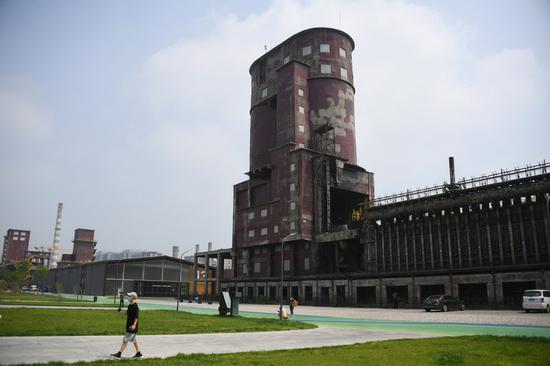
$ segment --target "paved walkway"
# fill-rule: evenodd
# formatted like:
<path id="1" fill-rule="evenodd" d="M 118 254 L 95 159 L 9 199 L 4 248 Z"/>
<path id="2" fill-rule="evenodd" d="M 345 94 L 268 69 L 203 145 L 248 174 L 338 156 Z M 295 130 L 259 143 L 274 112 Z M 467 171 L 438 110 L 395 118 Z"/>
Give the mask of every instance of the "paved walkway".
<path id="1" fill-rule="evenodd" d="M 384 340 L 411 338 L 423 338 L 441 336 L 440 334 L 405 332 L 385 332 L 361 329 L 344 329 L 321 327 L 316 329 L 307 330 L 264 332 L 203 334 L 189 335 L 149 335 L 139 336 L 142 345 L 144 356 L 149 357 L 164 357 L 173 356 L 179 353 L 189 354 L 196 353 L 226 353 L 321 347 L 343 345 Z M 0 337 L 0 363 L 7 364 L 59 361 L 69 362 L 84 361 L 90 361 L 108 358 L 109 353 L 114 353 L 120 345 L 121 336 L 63 336 L 61 337 Z M 134 353 L 133 345 L 129 345 L 124 355 L 130 358 Z"/>
<path id="2" fill-rule="evenodd" d="M 165 357 L 183 353 L 224 353 L 333 346 L 392 339 L 436 337 L 451 335 L 480 334 L 537 336 L 550 337 L 550 314 L 528 314 L 517 311 L 487 311 L 473 310 L 449 312 L 427 312 L 417 309 L 396 309 L 340 308 L 299 306 L 293 319 L 316 324 L 321 328 L 311 330 L 247 333 L 228 333 L 189 335 L 161 335 L 139 336 L 143 346 L 143 352 L 148 357 Z M 6 364 L 59 361 L 71 362 L 104 359 L 118 348 L 122 336 L 65 336 L 61 337 L 0 337 L 0 363 Z M 242 304 L 240 308 L 242 316 L 276 318 L 277 305 L 264 305 Z M 140 307 L 144 309 L 165 309 L 175 310 L 175 301 L 171 299 L 139 299 Z M 217 304 L 180 303 L 180 310 L 208 314 L 216 314 Z M 133 353 L 133 348 L 130 344 L 126 354 L 129 358 Z"/>

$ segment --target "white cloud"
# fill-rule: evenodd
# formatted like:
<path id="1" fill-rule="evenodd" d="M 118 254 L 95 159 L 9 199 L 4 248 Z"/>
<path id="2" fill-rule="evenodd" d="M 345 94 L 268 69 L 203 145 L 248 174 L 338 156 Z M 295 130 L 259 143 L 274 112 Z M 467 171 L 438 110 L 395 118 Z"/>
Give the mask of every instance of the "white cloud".
<path id="1" fill-rule="evenodd" d="M 16 89 L 0 88 L 0 129 L 7 135 L 12 137 L 28 139 L 39 139 L 51 136 L 51 116 L 48 110 L 42 105 L 31 97 Z"/>
<path id="2" fill-rule="evenodd" d="M 137 76 L 134 87 L 138 92 L 146 128 L 142 148 L 159 163 L 178 167 L 177 172 L 170 172 L 165 178 L 180 183 L 173 205 L 187 205 L 186 209 L 173 209 L 193 223 L 187 236 L 193 242 L 204 241 L 205 231 L 213 236 L 214 241 L 228 243 L 231 230 L 232 199 L 229 187 L 246 178 L 241 174 L 248 169 L 250 88 L 249 65 L 264 53 L 264 46 L 273 47 L 298 31 L 315 26 L 338 27 L 340 14 L 343 29 L 355 39 L 354 63 L 358 162 L 374 172 L 377 192 L 384 193 L 442 182 L 446 177 L 447 156 L 456 155 L 458 176 L 475 174 L 541 158 L 527 148 L 520 152 L 511 148 L 517 139 L 527 141 L 531 124 L 541 124 L 539 114 L 532 121 L 524 118 L 534 109 L 548 110 L 543 101 L 548 99 L 544 69 L 530 49 L 493 50 L 490 54 L 476 54 L 471 47 L 478 31 L 467 24 L 451 23 L 441 14 L 429 7 L 392 1 L 276 1 L 264 12 L 240 19 L 231 14 L 215 13 L 204 20 L 205 32 L 197 38 L 184 39 L 151 55 Z M 199 217 L 207 217 L 216 211 L 216 229 L 197 221 Z M 531 140 L 534 146 L 541 140 Z M 520 142 L 514 146 L 528 146 Z"/>

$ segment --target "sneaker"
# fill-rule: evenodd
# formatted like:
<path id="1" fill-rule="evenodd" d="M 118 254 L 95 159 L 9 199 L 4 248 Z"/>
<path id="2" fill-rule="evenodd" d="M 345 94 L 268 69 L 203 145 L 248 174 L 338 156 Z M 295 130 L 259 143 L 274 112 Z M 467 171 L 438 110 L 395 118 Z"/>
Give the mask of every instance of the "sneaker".
<path id="1" fill-rule="evenodd" d="M 142 358 L 142 356 L 143 356 L 141 352 L 137 352 L 132 358 L 136 359 L 137 358 Z"/>
<path id="2" fill-rule="evenodd" d="M 122 358 L 121 357 L 121 352 L 118 352 L 114 354 L 111 354 L 111 357 L 118 359 Z"/>

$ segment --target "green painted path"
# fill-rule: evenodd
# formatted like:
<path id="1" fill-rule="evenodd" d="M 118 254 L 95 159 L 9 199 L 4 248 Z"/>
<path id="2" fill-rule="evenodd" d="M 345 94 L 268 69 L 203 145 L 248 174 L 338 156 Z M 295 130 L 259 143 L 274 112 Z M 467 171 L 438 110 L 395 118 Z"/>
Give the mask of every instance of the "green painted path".
<path id="1" fill-rule="evenodd" d="M 490 335 L 533 336 L 550 338 L 550 326 L 545 326 L 495 324 L 459 323 L 424 322 L 408 321 L 393 321 L 370 319 L 326 316 L 310 315 L 294 315 L 290 321 L 300 321 L 326 327 L 406 332 L 433 333 L 448 335 Z M 193 306 L 186 306 L 188 303 L 184 302 L 180 304 L 180 311 L 185 311 L 198 314 L 217 314 L 216 310 L 209 308 L 200 308 Z M 146 310 L 175 310 L 175 305 L 140 303 L 140 308 Z M 277 318 L 277 314 L 273 313 L 246 311 L 241 310 L 240 315 L 244 317 Z M 114 299 L 105 297 L 100 297 L 97 302 L 104 303 L 112 303 Z"/>

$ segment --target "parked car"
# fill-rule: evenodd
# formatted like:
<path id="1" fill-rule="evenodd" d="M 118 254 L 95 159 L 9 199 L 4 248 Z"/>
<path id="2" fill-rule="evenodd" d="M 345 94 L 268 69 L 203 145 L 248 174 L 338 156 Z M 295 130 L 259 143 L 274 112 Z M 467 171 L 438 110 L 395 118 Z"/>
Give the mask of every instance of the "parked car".
<path id="1" fill-rule="evenodd" d="M 463 301 L 453 296 L 449 295 L 432 295 L 425 299 L 423 305 L 424 309 L 428 312 L 435 309 L 445 312 L 451 309 L 461 310 L 465 310 L 465 307 Z"/>
<path id="2" fill-rule="evenodd" d="M 527 313 L 533 310 L 550 313 L 550 290 L 532 289 L 534 290 L 527 290 L 524 292 L 523 299 L 522 307 Z"/>

